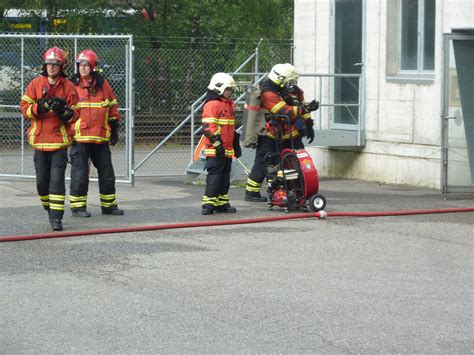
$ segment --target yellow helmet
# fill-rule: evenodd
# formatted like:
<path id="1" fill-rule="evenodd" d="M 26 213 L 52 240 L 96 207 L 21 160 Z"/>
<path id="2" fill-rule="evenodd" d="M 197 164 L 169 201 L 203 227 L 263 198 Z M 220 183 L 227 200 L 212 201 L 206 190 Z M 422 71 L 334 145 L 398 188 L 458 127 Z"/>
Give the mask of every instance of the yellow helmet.
<path id="1" fill-rule="evenodd" d="M 208 87 L 209 90 L 212 90 L 221 95 L 224 93 L 225 89 L 230 87 L 235 89 L 236 85 L 236 84 L 232 76 L 226 73 L 220 72 L 215 74 L 214 74 L 210 81 L 210 83 Z"/>
<path id="2" fill-rule="evenodd" d="M 288 63 L 284 64 L 277 64 L 273 66 L 269 74 L 268 73 L 268 78 L 274 83 L 281 87 L 288 86 L 292 82 L 298 81 L 298 74 L 294 66 Z"/>

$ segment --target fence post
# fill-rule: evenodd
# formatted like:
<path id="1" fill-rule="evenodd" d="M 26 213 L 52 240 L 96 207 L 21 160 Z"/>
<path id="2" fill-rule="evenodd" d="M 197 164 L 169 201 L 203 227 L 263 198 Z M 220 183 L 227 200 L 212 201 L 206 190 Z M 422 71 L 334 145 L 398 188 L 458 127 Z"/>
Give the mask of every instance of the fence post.
<path id="1" fill-rule="evenodd" d="M 194 110 L 195 101 L 191 106 L 191 129 L 190 134 L 191 146 L 191 150 L 190 154 L 191 154 L 190 158 L 190 162 L 193 162 L 194 156 L 194 122 L 195 108 Z"/>
<path id="2" fill-rule="evenodd" d="M 260 52 L 259 47 L 261 43 L 263 40 L 263 38 L 260 38 L 255 50 L 255 67 L 254 84 L 259 78 L 258 74 L 259 72 L 259 54 Z"/>

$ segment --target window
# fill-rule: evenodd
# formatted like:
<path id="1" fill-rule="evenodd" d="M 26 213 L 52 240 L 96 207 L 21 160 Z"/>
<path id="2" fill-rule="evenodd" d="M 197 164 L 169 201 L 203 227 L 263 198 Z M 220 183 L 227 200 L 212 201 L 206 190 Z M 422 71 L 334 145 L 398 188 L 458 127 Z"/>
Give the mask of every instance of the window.
<path id="1" fill-rule="evenodd" d="M 435 0 L 397 0 L 389 3 L 387 10 L 388 19 L 387 38 L 387 76 L 408 78 L 421 77 L 419 78 L 433 77 L 434 73 L 434 51 L 435 29 Z"/>
<path id="2" fill-rule="evenodd" d="M 399 36 L 400 34 L 399 55 L 400 71 L 414 71 L 421 72 L 434 70 L 434 47 L 435 13 L 435 0 L 400 0 L 400 27 Z"/>
<path id="3" fill-rule="evenodd" d="M 334 73 L 357 74 L 361 74 L 361 66 L 356 64 L 362 62 L 362 34 L 363 4 L 362 0 L 336 0 L 334 10 L 335 15 L 334 22 Z M 338 106 L 334 107 L 334 124 L 351 125 L 357 125 L 359 120 L 359 107 L 354 105 L 359 104 L 359 78 L 355 77 L 339 77 L 334 79 L 334 104 L 350 104 L 355 106 Z"/>

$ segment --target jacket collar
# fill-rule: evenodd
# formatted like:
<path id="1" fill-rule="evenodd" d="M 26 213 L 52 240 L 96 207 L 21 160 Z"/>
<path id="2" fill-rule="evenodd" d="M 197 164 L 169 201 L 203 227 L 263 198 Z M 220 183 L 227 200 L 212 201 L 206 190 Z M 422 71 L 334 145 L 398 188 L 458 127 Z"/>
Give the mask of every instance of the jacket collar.
<path id="1" fill-rule="evenodd" d="M 267 78 L 261 84 L 261 88 L 262 92 L 269 91 L 275 92 L 276 93 L 280 95 L 282 95 L 285 89 L 279 86 Z"/>

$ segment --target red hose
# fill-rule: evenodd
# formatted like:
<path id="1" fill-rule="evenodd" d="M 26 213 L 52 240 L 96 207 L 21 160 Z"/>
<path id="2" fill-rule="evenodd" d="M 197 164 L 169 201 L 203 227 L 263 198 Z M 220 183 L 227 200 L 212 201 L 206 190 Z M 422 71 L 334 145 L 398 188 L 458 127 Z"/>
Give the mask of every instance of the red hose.
<path id="1" fill-rule="evenodd" d="M 202 227 L 226 225 L 258 223 L 285 220 L 307 218 L 319 218 L 323 219 L 327 217 L 369 217 L 392 216 L 408 215 L 429 214 L 464 212 L 474 212 L 474 207 L 470 208 L 457 208 L 441 209 L 419 210 L 385 211 L 387 212 L 327 212 L 323 211 L 317 212 L 290 214 L 288 215 L 247 219 L 214 221 L 194 222 L 177 223 L 147 226 L 138 226 L 117 228 L 97 229 L 63 232 L 59 232 L 40 234 L 12 236 L 4 236 L 0 237 L 0 242 L 7 242 L 40 239 L 53 238 L 74 237 L 92 235 L 135 232 L 159 230 Z"/>
<path id="2" fill-rule="evenodd" d="M 369 217 L 392 216 L 412 215 L 431 214 L 449 213 L 464 212 L 474 212 L 474 207 L 469 207 L 465 208 L 458 208 L 438 209 L 416 210 L 387 211 L 369 212 L 327 212 L 328 216 L 333 217 L 350 217 L 348 216 L 357 217 Z"/>

